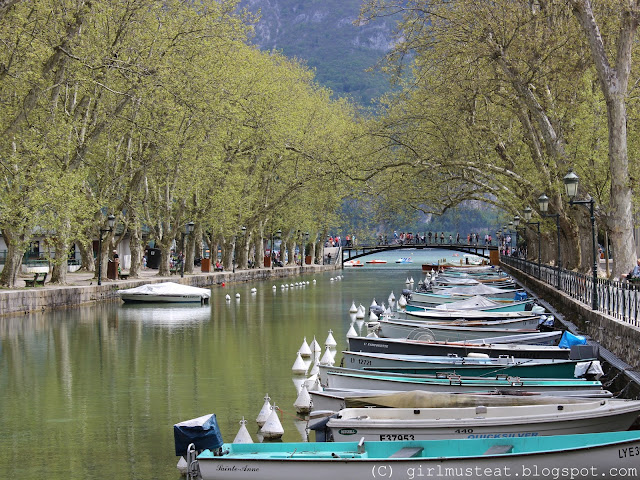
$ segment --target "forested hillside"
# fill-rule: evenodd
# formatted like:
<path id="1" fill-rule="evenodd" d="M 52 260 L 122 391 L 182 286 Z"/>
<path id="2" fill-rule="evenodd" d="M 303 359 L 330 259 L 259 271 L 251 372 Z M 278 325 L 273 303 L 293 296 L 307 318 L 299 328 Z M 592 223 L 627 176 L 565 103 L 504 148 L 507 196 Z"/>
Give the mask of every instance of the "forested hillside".
<path id="1" fill-rule="evenodd" d="M 362 27 L 353 24 L 359 13 L 361 0 L 241 0 L 240 5 L 255 13 L 260 13 L 260 18 L 255 30 L 255 36 L 251 41 L 264 50 L 278 50 L 288 57 L 294 57 L 304 60 L 308 66 L 316 70 L 317 81 L 330 88 L 338 95 L 347 95 L 363 105 L 369 104 L 371 100 L 389 89 L 388 80 L 380 71 L 368 72 L 391 47 L 392 20 L 378 20 Z"/>

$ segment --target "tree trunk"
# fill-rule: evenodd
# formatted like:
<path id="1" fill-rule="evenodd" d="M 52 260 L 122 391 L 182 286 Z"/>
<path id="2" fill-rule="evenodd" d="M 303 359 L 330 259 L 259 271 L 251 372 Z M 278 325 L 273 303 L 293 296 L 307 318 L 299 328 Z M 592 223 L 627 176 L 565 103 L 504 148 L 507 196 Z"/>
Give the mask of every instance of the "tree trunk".
<path id="1" fill-rule="evenodd" d="M 67 285 L 68 259 L 69 245 L 64 239 L 58 238 L 55 244 L 55 257 L 53 262 L 53 266 L 51 278 L 51 283 L 62 285 Z"/>
<path id="2" fill-rule="evenodd" d="M 138 278 L 140 274 L 142 259 L 143 254 L 144 256 L 144 246 L 141 240 L 141 231 L 137 217 L 134 213 L 133 223 L 129 229 L 130 240 L 131 262 L 129 273 L 130 278 Z"/>
<path id="3" fill-rule="evenodd" d="M 21 267 L 24 254 L 25 236 L 12 234 L 6 227 L 2 232 L 7 246 L 7 254 L 4 267 L 0 275 L 0 285 L 11 288 L 16 287 L 17 277 Z"/>
<path id="4" fill-rule="evenodd" d="M 80 252 L 81 260 L 81 266 L 80 270 L 91 272 L 95 272 L 95 262 L 93 246 L 93 240 L 90 240 L 85 243 L 76 241 Z"/>

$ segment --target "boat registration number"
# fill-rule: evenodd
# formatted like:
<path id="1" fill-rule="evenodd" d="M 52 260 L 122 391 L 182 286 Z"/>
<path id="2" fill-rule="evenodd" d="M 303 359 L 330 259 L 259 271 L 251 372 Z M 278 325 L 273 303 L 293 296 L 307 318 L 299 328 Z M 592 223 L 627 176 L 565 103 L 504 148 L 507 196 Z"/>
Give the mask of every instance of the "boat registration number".
<path id="1" fill-rule="evenodd" d="M 382 441 L 390 441 L 411 440 L 415 440 L 415 438 L 413 434 L 380 434 L 379 436 L 379 440 Z"/>

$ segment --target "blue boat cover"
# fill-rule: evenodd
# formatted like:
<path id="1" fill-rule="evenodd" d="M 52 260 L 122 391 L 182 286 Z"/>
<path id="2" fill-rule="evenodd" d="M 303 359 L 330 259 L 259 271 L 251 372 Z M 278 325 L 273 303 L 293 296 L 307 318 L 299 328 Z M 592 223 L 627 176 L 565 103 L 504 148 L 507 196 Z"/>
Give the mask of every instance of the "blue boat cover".
<path id="1" fill-rule="evenodd" d="M 586 345 L 588 340 L 583 336 L 575 335 L 565 330 L 561 338 L 558 346 L 561 348 L 570 348 L 575 345 Z"/>
<path id="2" fill-rule="evenodd" d="M 514 297 L 514 301 L 523 301 L 527 299 L 527 293 L 525 292 L 516 292 Z"/>
<path id="3" fill-rule="evenodd" d="M 201 451 L 207 449 L 213 450 L 221 447 L 224 443 L 222 437 L 216 418 L 216 414 L 209 414 L 204 416 L 190 420 L 185 421 L 174 425 L 174 436 L 176 455 L 181 456 L 186 454 L 189 444 L 193 443 L 197 451 Z"/>

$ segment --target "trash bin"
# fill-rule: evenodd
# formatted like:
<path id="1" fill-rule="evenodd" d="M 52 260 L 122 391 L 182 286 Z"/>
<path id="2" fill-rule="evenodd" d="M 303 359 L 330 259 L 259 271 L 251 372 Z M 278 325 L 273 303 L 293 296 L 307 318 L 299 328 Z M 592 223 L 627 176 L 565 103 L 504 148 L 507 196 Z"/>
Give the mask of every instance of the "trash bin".
<path id="1" fill-rule="evenodd" d="M 147 267 L 150 268 L 154 269 L 158 269 L 161 261 L 161 250 L 156 248 L 151 248 L 148 250 L 149 254 L 147 261 Z"/>
<path id="2" fill-rule="evenodd" d="M 265 256 L 264 259 L 264 267 L 271 267 L 271 258 L 269 256 Z"/>
<path id="3" fill-rule="evenodd" d="M 118 278 L 119 258 L 108 262 L 107 273 L 107 278 L 110 279 L 115 280 Z"/>
<path id="4" fill-rule="evenodd" d="M 306 255 L 308 256 L 305 256 L 305 264 L 307 265 L 311 265 L 311 261 L 312 257 L 310 255 Z"/>
<path id="5" fill-rule="evenodd" d="M 209 258 L 202 258 L 201 263 L 201 271 L 204 272 L 210 272 L 211 263 L 211 259 Z"/>

